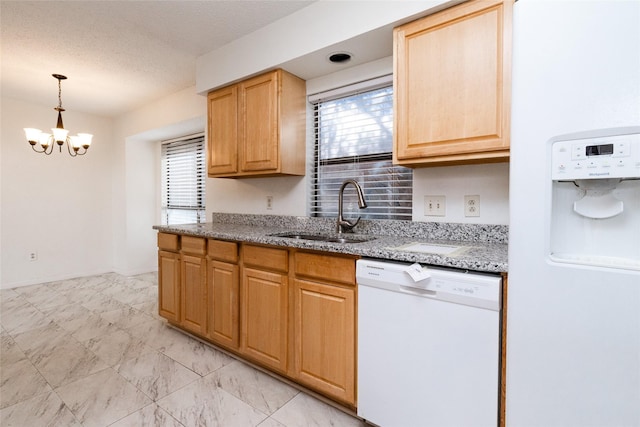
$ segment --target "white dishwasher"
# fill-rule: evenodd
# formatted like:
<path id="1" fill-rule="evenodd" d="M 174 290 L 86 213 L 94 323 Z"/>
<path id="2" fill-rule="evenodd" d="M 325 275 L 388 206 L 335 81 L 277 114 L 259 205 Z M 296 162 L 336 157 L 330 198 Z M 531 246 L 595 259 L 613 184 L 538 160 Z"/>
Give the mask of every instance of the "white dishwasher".
<path id="1" fill-rule="evenodd" d="M 357 261 L 356 277 L 358 285 L 358 386 L 357 415 L 369 422 L 384 427 L 449 427 L 498 426 L 499 401 L 501 277 L 497 275 L 475 273 L 403 263 L 363 259 Z"/>

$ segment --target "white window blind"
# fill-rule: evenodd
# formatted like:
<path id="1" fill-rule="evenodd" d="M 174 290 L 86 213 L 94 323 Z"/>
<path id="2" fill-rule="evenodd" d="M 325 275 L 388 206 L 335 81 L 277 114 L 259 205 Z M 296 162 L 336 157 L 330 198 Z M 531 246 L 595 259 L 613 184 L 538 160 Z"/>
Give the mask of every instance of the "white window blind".
<path id="1" fill-rule="evenodd" d="M 198 134 L 185 137 L 175 140 L 163 142 L 161 150 L 162 164 L 162 223 L 169 225 L 174 224 L 204 222 L 206 217 L 205 210 L 205 181 L 206 175 L 204 134 Z"/>
<path id="2" fill-rule="evenodd" d="M 358 210 L 356 194 L 351 186 L 347 187 L 344 194 L 344 212 L 367 219 L 397 219 L 412 220 L 412 169 L 392 165 L 393 123 L 393 86 L 380 87 L 376 83 L 377 88 L 333 99 L 316 95 L 314 106 L 315 147 L 311 199 L 311 215 L 319 217 L 336 217 L 338 210 L 338 191 L 345 179 L 355 179 L 360 183 L 364 191 L 368 207 L 362 210 Z"/>

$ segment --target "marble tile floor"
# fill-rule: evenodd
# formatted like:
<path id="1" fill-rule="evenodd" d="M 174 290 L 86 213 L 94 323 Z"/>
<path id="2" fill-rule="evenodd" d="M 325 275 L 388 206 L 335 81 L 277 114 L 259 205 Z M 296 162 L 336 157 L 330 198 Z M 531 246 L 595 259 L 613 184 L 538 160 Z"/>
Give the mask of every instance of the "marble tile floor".
<path id="1" fill-rule="evenodd" d="M 106 274 L 4 290 L 0 290 L 0 426 L 114 426 L 147 426 L 302 427 L 306 426 L 363 427 L 365 423 L 170 327 L 157 314 L 157 275 L 152 273 L 129 277 L 110 273 Z"/>

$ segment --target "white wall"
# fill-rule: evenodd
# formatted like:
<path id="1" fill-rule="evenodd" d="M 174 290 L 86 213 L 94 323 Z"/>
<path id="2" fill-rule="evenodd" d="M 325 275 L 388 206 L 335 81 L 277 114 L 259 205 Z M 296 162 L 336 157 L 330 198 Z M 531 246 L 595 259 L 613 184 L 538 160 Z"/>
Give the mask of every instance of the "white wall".
<path id="1" fill-rule="evenodd" d="M 195 87 L 191 87 L 119 117 L 115 121 L 114 133 L 115 149 L 114 165 L 115 171 L 113 185 L 114 203 L 111 211 L 114 219 L 114 247 L 115 271 L 128 275 L 157 270 L 156 243 L 156 232 L 152 229 L 153 225 L 159 224 L 160 212 L 160 159 L 158 153 L 160 141 L 203 131 L 206 123 L 206 98 L 195 93 Z"/>
<path id="2" fill-rule="evenodd" d="M 414 170 L 413 201 L 413 221 L 430 222 L 492 224 L 509 225 L 509 163 L 504 163 L 490 164 L 419 168 Z M 438 217 L 425 215 L 425 196 L 434 196 L 445 195 L 446 216 Z M 475 217 L 464 217 L 464 195 L 480 195 L 479 211 L 481 216 Z"/>
<path id="3" fill-rule="evenodd" d="M 73 134 L 84 131 L 94 134 L 93 143 L 87 155 L 71 158 L 65 150 L 61 153 L 56 150 L 49 156 L 35 153 L 25 139 L 23 127 L 47 129 L 55 125 L 56 113 L 51 106 L 43 106 L 3 97 L 0 137 L 1 229 L 0 240 L 1 254 L 0 287 L 5 288 L 112 271 L 113 265 L 111 208 L 112 204 L 111 184 L 113 165 L 112 119 L 104 118 L 67 111 L 63 113 L 64 124 Z M 28 261 L 28 254 L 33 251 L 37 252 L 37 261 Z"/>
<path id="4" fill-rule="evenodd" d="M 203 93 L 231 82 L 310 54 L 325 48 L 386 26 L 396 24 L 426 13 L 440 9 L 444 3 L 454 4 L 460 0 L 377 0 L 373 1 L 319 1 L 250 34 L 198 58 L 196 73 L 197 91 Z"/>
<path id="5" fill-rule="evenodd" d="M 211 218 L 210 212 L 254 214 L 286 215 L 303 216 L 307 215 L 307 176 L 303 177 L 280 177 L 233 179 L 211 178 L 207 179 L 207 217 Z M 272 196 L 272 210 L 267 210 L 267 196 Z"/>
<path id="6" fill-rule="evenodd" d="M 1 237 L 0 288 L 6 288 L 113 271 L 127 275 L 157 270 L 156 233 L 151 227 L 159 222 L 160 202 L 159 141 L 204 130 L 206 119 L 206 98 L 195 93 L 194 86 L 114 119 L 103 118 L 66 111 L 63 116 L 66 127 L 75 133 L 85 130 L 94 134 L 94 141 L 87 155 L 74 158 L 63 152 L 48 156 L 34 153 L 24 138 L 23 127 L 48 128 L 55 124 L 56 114 L 51 107 L 29 104 L 17 100 L 2 98 L 2 121 L 0 155 L 0 223 Z M 38 260 L 32 263 L 26 258 L 31 251 L 37 251 Z"/>

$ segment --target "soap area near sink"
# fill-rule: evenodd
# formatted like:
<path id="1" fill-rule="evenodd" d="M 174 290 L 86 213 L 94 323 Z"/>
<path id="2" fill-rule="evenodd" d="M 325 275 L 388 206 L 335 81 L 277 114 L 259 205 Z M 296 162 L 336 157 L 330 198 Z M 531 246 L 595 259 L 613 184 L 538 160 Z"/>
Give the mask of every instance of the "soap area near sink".
<path id="1" fill-rule="evenodd" d="M 426 243 L 420 242 L 415 242 L 409 244 L 394 248 L 391 249 L 402 251 L 432 254 L 445 255 L 449 255 L 460 254 L 468 248 L 466 246 L 446 245 Z"/>

